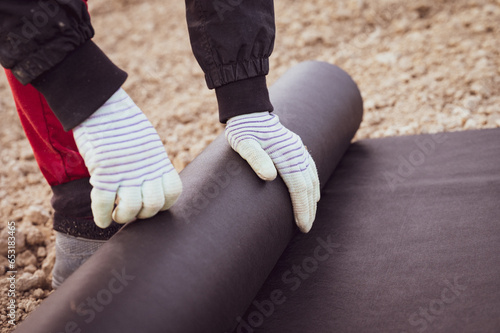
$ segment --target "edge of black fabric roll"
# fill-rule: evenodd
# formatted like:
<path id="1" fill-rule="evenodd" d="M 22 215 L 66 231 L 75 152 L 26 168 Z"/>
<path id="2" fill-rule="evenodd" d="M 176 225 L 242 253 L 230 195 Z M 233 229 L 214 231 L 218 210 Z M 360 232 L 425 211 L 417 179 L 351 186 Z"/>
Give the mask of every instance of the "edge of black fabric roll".
<path id="1" fill-rule="evenodd" d="M 250 304 L 296 231 L 289 194 L 281 178 L 271 182 L 261 181 L 246 163 L 228 145 L 222 134 L 181 173 L 185 190 L 171 211 L 163 212 L 152 218 L 128 224 L 112 238 L 19 326 L 16 332 L 230 332 Z M 322 184 L 326 183 L 351 141 L 361 122 L 363 110 L 361 96 L 355 83 L 342 69 L 326 63 L 310 61 L 297 65 L 286 73 L 270 89 L 271 100 L 283 124 L 301 136 L 316 162 Z"/>

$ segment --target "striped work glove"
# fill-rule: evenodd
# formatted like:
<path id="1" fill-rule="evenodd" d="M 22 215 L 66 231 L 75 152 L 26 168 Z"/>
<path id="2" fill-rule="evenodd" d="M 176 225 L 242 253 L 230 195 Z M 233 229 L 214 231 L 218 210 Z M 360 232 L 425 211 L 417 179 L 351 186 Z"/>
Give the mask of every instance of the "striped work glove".
<path id="1" fill-rule="evenodd" d="M 225 131 L 225 135 L 231 147 L 245 159 L 260 178 L 269 181 L 274 180 L 279 172 L 289 190 L 294 211 L 295 220 L 300 230 L 306 234 L 311 228 L 316 214 L 317 203 L 320 198 L 320 185 L 315 163 L 303 144 L 299 136 L 290 131 L 281 124 L 277 115 L 266 112 L 258 112 L 233 117 L 228 120 Z"/>
<path id="2" fill-rule="evenodd" d="M 102 228 L 108 227 L 113 220 L 119 223 L 126 223 L 134 220 L 152 217 L 161 210 L 165 210 L 171 207 L 182 192 L 182 184 L 179 176 L 170 161 L 160 138 L 153 126 L 124 90 L 120 88 L 109 100 L 87 119 L 73 130 L 75 141 L 88 169 L 91 176 L 90 181 L 93 187 L 91 194 L 92 208 L 95 223 Z"/>

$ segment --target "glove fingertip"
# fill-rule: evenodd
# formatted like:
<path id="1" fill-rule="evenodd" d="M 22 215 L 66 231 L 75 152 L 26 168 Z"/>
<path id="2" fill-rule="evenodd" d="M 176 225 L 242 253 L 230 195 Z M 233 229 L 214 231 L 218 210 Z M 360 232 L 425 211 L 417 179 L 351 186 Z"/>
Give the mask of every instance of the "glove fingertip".
<path id="1" fill-rule="evenodd" d="M 176 195 L 172 195 L 166 196 L 164 206 L 159 210 L 161 211 L 165 211 L 170 209 L 177 201 L 180 195 L 180 194 Z"/>
<path id="2" fill-rule="evenodd" d="M 111 222 L 112 224 L 112 219 L 110 218 L 98 217 L 94 217 L 94 221 L 97 226 L 102 229 L 105 229 L 110 226 Z"/>
<path id="3" fill-rule="evenodd" d="M 112 212 L 114 204 L 115 193 L 111 192 L 105 191 L 100 190 L 94 187 L 91 192 L 91 207 L 94 218 L 94 221 L 97 226 L 103 229 L 107 228 L 112 222 Z"/>
<path id="4" fill-rule="evenodd" d="M 258 170 L 254 170 L 260 179 L 267 181 L 273 181 L 277 176 L 277 171 L 273 164 L 273 167 L 261 168 Z"/>
<path id="5" fill-rule="evenodd" d="M 270 156 L 263 150 L 259 146 L 259 149 L 254 151 L 252 155 L 244 157 L 247 161 L 251 167 L 258 176 L 260 178 L 266 181 L 270 181 L 274 180 L 277 176 L 277 170 Z"/>
<path id="6" fill-rule="evenodd" d="M 133 215 L 128 211 L 125 212 L 121 211 L 120 211 L 115 208 L 112 214 L 112 218 L 116 223 L 121 224 L 125 224 L 133 221 L 137 219 L 135 215 L 131 216 Z"/>
<path id="7" fill-rule="evenodd" d="M 313 223 L 313 221 L 309 215 L 310 214 L 303 214 L 305 215 L 296 217 L 296 223 L 302 233 L 307 233 L 311 230 Z"/>
<path id="8" fill-rule="evenodd" d="M 163 186 L 165 198 L 165 202 L 164 206 L 159 211 L 164 211 L 170 209 L 177 201 L 182 193 L 183 187 L 182 180 L 175 170 L 174 173 L 168 174 L 163 176 Z"/>

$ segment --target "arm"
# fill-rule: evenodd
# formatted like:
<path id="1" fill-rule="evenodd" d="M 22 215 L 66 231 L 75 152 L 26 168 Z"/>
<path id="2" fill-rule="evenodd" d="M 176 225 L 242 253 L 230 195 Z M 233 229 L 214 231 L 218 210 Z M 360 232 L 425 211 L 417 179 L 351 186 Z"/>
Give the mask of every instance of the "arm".
<path id="1" fill-rule="evenodd" d="M 1 0 L 0 5 L 0 62 L 3 67 L 11 69 L 16 78 L 23 84 L 30 83 L 44 95 L 51 108 L 66 130 L 70 130 L 85 120 L 111 97 L 119 89 L 126 79 L 127 74 L 112 63 L 108 57 L 90 39 L 95 35 L 85 3 L 81 0 L 49 1 L 27 0 Z"/>
<path id="2" fill-rule="evenodd" d="M 94 221 L 101 229 L 109 226 L 113 218 L 117 223 L 125 223 L 138 218 L 149 218 L 159 211 L 170 208 L 181 193 L 182 185 L 179 177 L 169 160 L 159 136 L 147 118 L 126 93 L 120 88 L 127 77 L 126 73 L 113 64 L 109 59 L 90 39 L 94 34 L 85 3 L 81 0 L 22 0 L 1 0 L 0 5 L 0 63 L 11 71 L 22 84 L 30 83 L 44 96 L 65 130 L 72 130 L 79 151 L 91 176 L 90 181 L 93 187 L 91 194 Z"/>
<path id="3" fill-rule="evenodd" d="M 219 106 L 219 120 L 224 123 L 233 116 L 261 111 L 272 111 L 273 107 L 270 101 L 265 77 L 269 71 L 269 58 L 274 47 L 275 29 L 273 0 L 254 0 L 250 1 L 234 0 L 230 1 L 224 0 L 209 1 L 197 0 L 186 0 L 186 7 L 188 27 L 193 52 L 198 62 L 205 73 L 207 85 L 210 89 L 215 89 Z"/>
<path id="4" fill-rule="evenodd" d="M 316 168 L 313 160 L 298 136 L 281 125 L 278 116 L 269 113 L 274 110 L 270 101 L 265 78 L 269 70 L 269 57 L 273 49 L 275 32 L 273 0 L 215 0 L 186 0 L 188 26 L 193 52 L 205 74 L 208 87 L 215 88 L 219 107 L 220 122 L 227 123 L 225 134 L 230 146 L 245 159 L 260 178 L 267 181 L 273 181 L 279 173 L 289 190 L 296 223 L 302 232 L 308 232 L 311 228 L 315 217 L 317 204 L 320 198 L 320 187 Z"/>

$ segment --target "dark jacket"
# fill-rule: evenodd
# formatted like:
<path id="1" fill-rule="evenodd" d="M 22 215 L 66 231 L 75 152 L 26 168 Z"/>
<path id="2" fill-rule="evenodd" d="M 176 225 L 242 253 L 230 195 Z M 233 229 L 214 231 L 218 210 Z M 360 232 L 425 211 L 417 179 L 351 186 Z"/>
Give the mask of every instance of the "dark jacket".
<path id="1" fill-rule="evenodd" d="M 55 114 L 66 130 L 74 128 L 99 108 L 126 80 L 127 74 L 115 65 L 110 60 L 91 39 L 94 33 L 85 3 L 81 0 L 0 0 L 0 64 L 11 71 L 22 84 L 30 83 L 44 95 Z M 187 21 L 193 53 L 205 73 L 208 88 L 215 88 L 219 106 L 220 121 L 224 122 L 236 115 L 262 111 L 272 111 L 265 78 L 269 70 L 269 57 L 273 49 L 275 32 L 273 0 L 186 0 Z"/>

